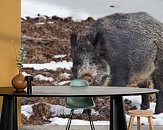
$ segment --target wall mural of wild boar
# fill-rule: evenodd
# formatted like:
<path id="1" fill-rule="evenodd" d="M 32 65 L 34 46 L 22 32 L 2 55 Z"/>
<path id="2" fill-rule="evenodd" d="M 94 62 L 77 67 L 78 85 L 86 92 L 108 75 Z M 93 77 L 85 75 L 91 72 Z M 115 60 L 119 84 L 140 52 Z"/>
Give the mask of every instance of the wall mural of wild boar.
<path id="1" fill-rule="evenodd" d="M 158 113 L 163 112 L 163 24 L 147 14 L 143 12 L 136 12 L 138 13 L 115 14 L 98 19 L 95 23 L 90 26 L 88 31 L 80 34 L 72 33 L 70 38 L 72 51 L 73 63 L 72 71 L 75 78 L 83 78 L 88 80 L 92 84 L 97 85 L 101 85 L 106 84 L 110 86 L 126 86 L 135 82 L 140 83 L 139 86 L 143 86 L 146 80 L 150 77 L 153 81 L 154 87 L 160 91 L 156 96 L 157 102 L 155 112 Z"/>

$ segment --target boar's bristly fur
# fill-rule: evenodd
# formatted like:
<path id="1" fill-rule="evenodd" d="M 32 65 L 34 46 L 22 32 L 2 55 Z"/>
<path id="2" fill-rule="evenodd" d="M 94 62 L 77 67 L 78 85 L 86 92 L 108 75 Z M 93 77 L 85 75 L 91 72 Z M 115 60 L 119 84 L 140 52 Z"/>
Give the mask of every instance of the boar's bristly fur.
<path id="1" fill-rule="evenodd" d="M 71 42 L 75 40 L 75 45 L 76 46 L 72 46 L 73 54 L 73 73 L 76 78 L 81 78 L 85 77 L 89 79 L 93 84 L 103 85 L 107 79 L 107 85 L 114 86 L 126 86 L 133 83 L 140 83 L 151 77 L 153 80 L 154 85 L 156 89 L 159 89 L 159 93 L 155 95 L 157 99 L 156 104 L 156 108 L 155 112 L 158 113 L 163 112 L 163 24 L 144 12 L 138 12 L 136 13 L 119 13 L 111 15 L 101 18 L 97 19 L 96 22 L 91 25 L 88 32 L 81 35 L 73 34 L 71 38 Z M 73 42 L 70 43 L 74 45 Z"/>

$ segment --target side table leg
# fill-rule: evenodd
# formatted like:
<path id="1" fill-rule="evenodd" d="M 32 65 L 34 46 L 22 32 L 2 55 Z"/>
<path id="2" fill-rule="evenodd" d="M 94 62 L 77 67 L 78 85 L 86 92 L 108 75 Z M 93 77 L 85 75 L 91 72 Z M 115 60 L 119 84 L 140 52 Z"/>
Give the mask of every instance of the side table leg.
<path id="1" fill-rule="evenodd" d="M 4 96 L 3 99 L 2 111 L 0 125 L 0 130 L 18 130 L 17 117 L 17 98 L 14 96 Z"/>
<path id="2" fill-rule="evenodd" d="M 127 130 L 127 127 L 125 115 L 124 111 L 123 100 L 122 96 L 111 96 L 111 100 L 110 105 L 111 109 L 110 114 L 110 130 Z"/>

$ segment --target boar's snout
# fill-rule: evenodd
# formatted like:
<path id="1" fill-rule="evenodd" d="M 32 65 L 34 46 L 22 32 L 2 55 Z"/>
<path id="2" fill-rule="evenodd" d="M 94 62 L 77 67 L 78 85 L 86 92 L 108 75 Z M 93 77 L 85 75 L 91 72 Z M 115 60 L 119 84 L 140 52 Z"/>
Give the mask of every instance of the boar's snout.
<path id="1" fill-rule="evenodd" d="M 86 75 L 83 75 L 82 79 L 84 79 L 88 81 L 89 85 L 93 85 L 94 81 L 94 80 L 92 76 L 88 74 L 84 74 Z"/>

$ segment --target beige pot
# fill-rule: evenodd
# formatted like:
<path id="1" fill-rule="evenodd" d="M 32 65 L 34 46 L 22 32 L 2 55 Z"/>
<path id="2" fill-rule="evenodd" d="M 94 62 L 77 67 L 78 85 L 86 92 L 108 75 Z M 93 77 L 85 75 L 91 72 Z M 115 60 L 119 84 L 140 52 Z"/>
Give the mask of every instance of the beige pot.
<path id="1" fill-rule="evenodd" d="M 18 91 L 24 91 L 24 90 L 27 86 L 27 81 L 26 83 L 25 79 L 24 75 L 23 75 L 21 70 L 19 70 L 19 74 L 13 77 L 12 82 L 12 86 Z"/>

